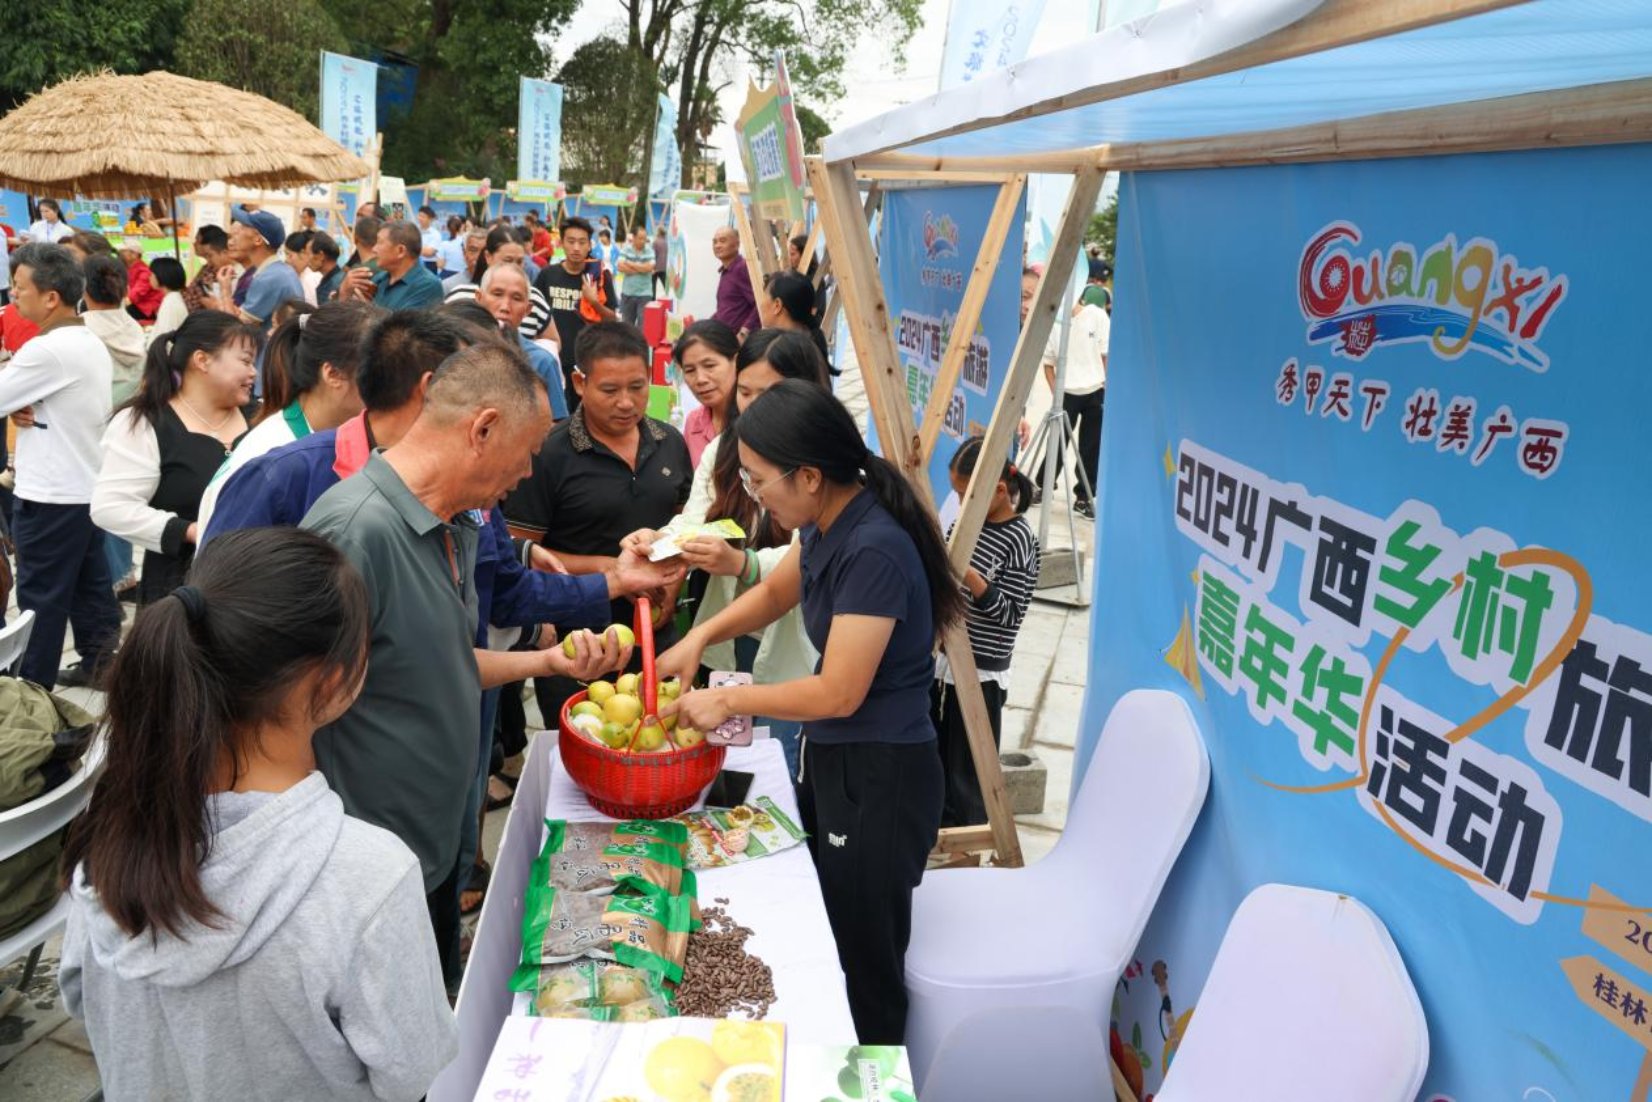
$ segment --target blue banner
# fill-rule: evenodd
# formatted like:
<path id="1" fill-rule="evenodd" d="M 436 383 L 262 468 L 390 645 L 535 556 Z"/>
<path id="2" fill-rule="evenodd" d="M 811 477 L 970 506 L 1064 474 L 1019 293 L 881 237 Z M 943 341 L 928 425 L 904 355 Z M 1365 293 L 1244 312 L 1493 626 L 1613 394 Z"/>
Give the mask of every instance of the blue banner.
<path id="1" fill-rule="evenodd" d="M 648 196 L 657 199 L 668 199 L 681 187 L 682 161 L 676 135 L 678 112 L 676 103 L 668 94 L 662 93 L 658 97 L 658 108 Z"/>
<path id="2" fill-rule="evenodd" d="M 561 118 L 563 95 L 563 88 L 555 83 L 523 77 L 520 82 L 517 178 L 526 181 L 557 181 L 560 175 Z"/>
<path id="3" fill-rule="evenodd" d="M 378 67 L 374 62 L 323 51 L 321 57 L 321 129 L 347 150 L 358 156 L 365 156 L 377 130 L 377 89 Z"/>
<path id="4" fill-rule="evenodd" d="M 1248 891 L 1273 880 L 1350 893 L 1372 908 L 1390 929 L 1428 1014 L 1432 1060 L 1423 1099 L 1621 1099 L 1652 1076 L 1652 874 L 1640 847 L 1652 841 L 1652 593 L 1643 564 L 1652 529 L 1640 443 L 1652 388 L 1643 360 L 1652 332 L 1637 273 L 1652 247 L 1652 222 L 1642 216 L 1652 145 L 1136 175 L 1124 179 L 1089 683 L 1078 756 L 1087 761 L 1111 705 L 1132 687 L 1174 688 L 1194 709 L 1212 760 L 1211 795 L 1113 1005 L 1113 1042 L 1138 1090 L 1153 1091 L 1176 1052 L 1229 917 Z"/>
<path id="5" fill-rule="evenodd" d="M 905 377 L 914 425 L 921 423 L 951 336 L 978 247 L 984 236 L 1000 189 L 997 185 L 895 190 L 884 195 L 879 233 L 879 265 Z M 971 436 L 984 434 L 1006 375 L 1019 330 L 1020 267 L 1013 259 L 1021 254 L 1020 242 L 1013 234 L 1003 247 L 1004 260 L 997 267 L 946 414 L 929 469 L 936 502 L 943 503 L 951 492 L 947 468 L 959 445 Z M 1025 200 L 1010 224 L 1023 225 Z"/>
<path id="6" fill-rule="evenodd" d="M 940 90 L 970 82 L 988 73 L 1014 65 L 1026 57 L 1045 6 L 1045 0 L 952 0 L 940 73 Z"/>

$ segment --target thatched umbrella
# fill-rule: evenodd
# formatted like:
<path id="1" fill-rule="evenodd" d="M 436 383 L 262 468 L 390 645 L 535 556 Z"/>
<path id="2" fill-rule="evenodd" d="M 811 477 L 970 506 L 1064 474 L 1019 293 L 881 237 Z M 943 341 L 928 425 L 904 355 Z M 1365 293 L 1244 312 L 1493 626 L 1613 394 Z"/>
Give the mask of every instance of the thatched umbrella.
<path id="1" fill-rule="evenodd" d="M 27 191 L 70 197 L 121 197 L 187 193 L 214 179 L 249 188 L 278 188 L 362 178 L 371 168 L 297 113 L 256 94 L 162 72 L 126 76 L 107 74 L 75 77 L 39 93 L 0 120 L 0 184 Z"/>

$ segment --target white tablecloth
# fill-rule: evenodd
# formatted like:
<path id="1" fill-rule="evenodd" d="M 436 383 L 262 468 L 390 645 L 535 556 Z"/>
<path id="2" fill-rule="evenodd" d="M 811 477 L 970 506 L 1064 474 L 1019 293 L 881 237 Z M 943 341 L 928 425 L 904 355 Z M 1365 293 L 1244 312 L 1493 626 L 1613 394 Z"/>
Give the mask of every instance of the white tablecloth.
<path id="1" fill-rule="evenodd" d="M 853 1045 L 855 1034 L 844 981 L 813 864 L 805 844 L 774 855 L 720 869 L 697 871 L 701 907 L 721 906 L 736 922 L 754 931 L 746 950 L 766 962 L 773 972 L 776 997 L 766 1019 L 786 1023 L 789 1038 L 805 1044 Z M 724 767 L 754 774 L 748 800 L 767 795 L 797 823 L 801 819 L 779 742 L 758 738 L 751 747 L 730 747 Z M 592 807 L 561 767 L 555 758 L 545 817 L 573 821 L 613 821 Z M 524 1014 L 529 996 L 519 995 L 513 1012 Z"/>

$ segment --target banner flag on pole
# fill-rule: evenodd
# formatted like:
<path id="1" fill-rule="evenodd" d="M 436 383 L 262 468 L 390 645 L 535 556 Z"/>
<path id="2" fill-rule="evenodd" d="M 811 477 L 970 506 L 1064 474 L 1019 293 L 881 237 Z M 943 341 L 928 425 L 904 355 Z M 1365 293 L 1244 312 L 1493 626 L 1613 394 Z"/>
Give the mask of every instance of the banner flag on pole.
<path id="1" fill-rule="evenodd" d="M 561 121 L 563 90 L 560 84 L 522 76 L 520 83 L 517 178 L 522 181 L 556 182 L 560 175 Z"/>
<path id="2" fill-rule="evenodd" d="M 952 0 L 941 67 L 940 91 L 973 81 L 988 73 L 1014 65 L 1026 57 L 1045 6 L 1045 0 Z"/>
<path id="3" fill-rule="evenodd" d="M 365 156 L 378 128 L 376 114 L 378 65 L 370 61 L 323 51 L 321 55 L 321 129 L 358 158 Z"/>
<path id="4" fill-rule="evenodd" d="M 680 150 L 675 138 L 678 121 L 677 103 L 666 93 L 658 95 L 658 107 L 651 172 L 648 191 L 651 198 L 670 198 L 678 189 L 681 183 L 682 161 Z"/>

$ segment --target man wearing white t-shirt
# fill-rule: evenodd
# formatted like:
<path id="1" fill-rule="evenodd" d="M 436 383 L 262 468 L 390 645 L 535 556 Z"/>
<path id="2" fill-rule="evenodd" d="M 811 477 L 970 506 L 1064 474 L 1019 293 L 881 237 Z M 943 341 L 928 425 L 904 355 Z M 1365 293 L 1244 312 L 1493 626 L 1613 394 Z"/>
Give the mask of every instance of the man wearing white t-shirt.
<path id="1" fill-rule="evenodd" d="M 19 608 L 34 611 L 35 621 L 19 672 L 21 677 L 50 689 L 56 685 L 66 626 L 73 626 L 80 666 L 65 672 L 64 684 L 89 684 L 117 643 L 121 618 L 104 549 L 104 535 L 91 521 L 89 505 L 101 461 L 101 436 L 111 413 L 112 361 L 102 341 L 84 326 L 75 309 L 84 292 L 84 275 L 71 254 L 59 245 L 30 242 L 13 257 L 13 297 L 21 316 L 40 327 L 40 333 L 17 351 L 0 377 L 0 416 L 11 416 L 17 426 L 15 506 L 13 533 L 17 557 L 16 591 Z"/>
<path id="2" fill-rule="evenodd" d="M 1081 302 L 1075 304 L 1070 327 L 1062 401 L 1063 408 L 1077 438 L 1078 457 L 1087 478 L 1078 480 L 1074 494 L 1074 509 L 1084 517 L 1094 518 L 1092 495 L 1098 475 L 1106 377 L 1106 366 L 1110 336 L 1110 317 L 1103 308 Z M 1059 325 L 1053 328 L 1042 359 L 1045 377 L 1053 396 L 1061 333 Z M 1058 482 L 1065 465 L 1064 439 L 1058 437 L 1055 443 Z M 1034 480 L 1035 486 L 1043 486 L 1041 470 Z"/>

